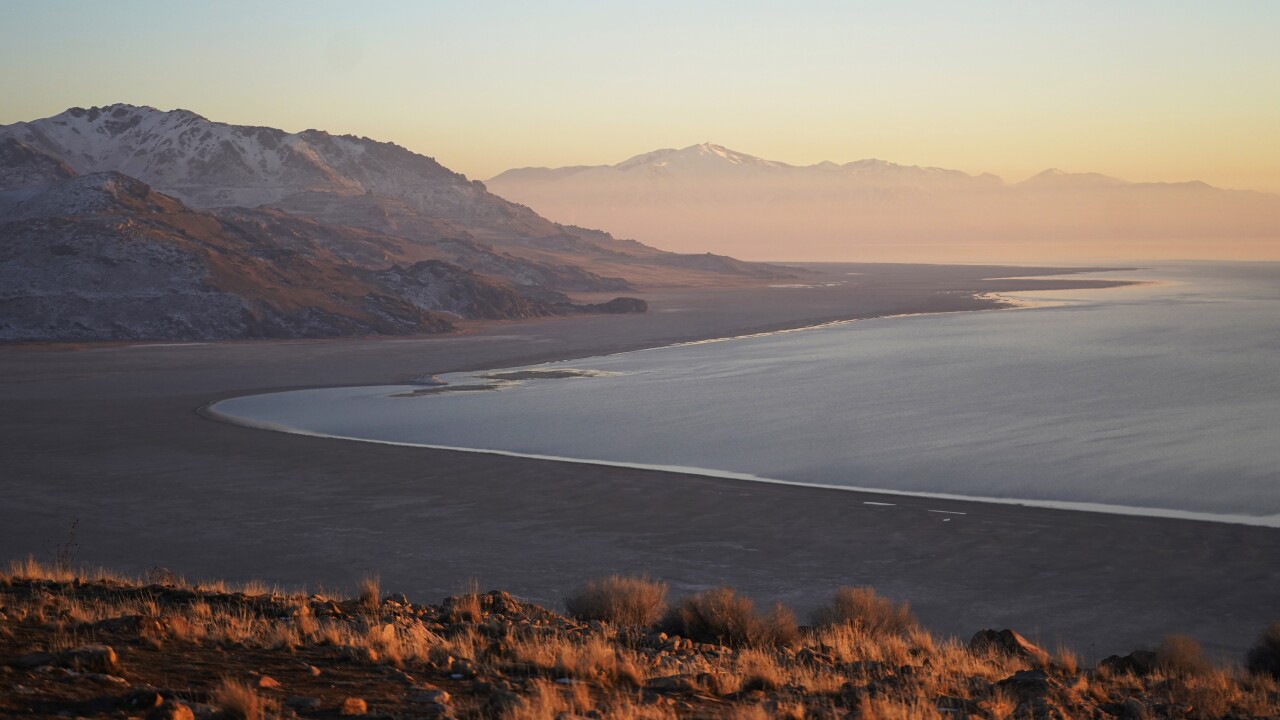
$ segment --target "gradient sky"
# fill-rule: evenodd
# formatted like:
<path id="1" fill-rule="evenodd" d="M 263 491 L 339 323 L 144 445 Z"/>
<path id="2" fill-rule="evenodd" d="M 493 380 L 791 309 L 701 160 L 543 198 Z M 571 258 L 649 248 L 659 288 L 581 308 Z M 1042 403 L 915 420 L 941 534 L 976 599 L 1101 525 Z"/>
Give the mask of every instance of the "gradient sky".
<path id="1" fill-rule="evenodd" d="M 789 3 L 687 2 L 277 2 L 77 2 L 0 0 L 0 124 L 42 117 L 73 107 L 123 102 L 193 110 L 214 120 L 298 130 L 312 127 L 394 141 L 481 180 L 510 167 L 613 163 L 659 147 L 681 147 L 709 140 L 754 155 L 798 164 L 871 158 L 995 173 L 1015 182 L 1048 167 L 1104 173 L 1138 181 L 1203 180 L 1219 186 L 1280 192 L 1280 3 L 1274 0 L 1009 2 L 941 0 Z"/>

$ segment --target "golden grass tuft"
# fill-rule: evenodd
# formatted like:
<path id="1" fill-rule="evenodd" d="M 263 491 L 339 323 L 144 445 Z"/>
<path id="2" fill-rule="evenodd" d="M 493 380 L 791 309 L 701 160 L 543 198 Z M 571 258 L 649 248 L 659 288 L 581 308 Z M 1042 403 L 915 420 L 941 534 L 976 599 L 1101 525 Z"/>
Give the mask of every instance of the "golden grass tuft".
<path id="1" fill-rule="evenodd" d="M 564 601 L 568 614 L 584 620 L 593 620 L 628 626 L 645 626 L 655 624 L 666 611 L 668 584 L 645 577 L 625 576 L 615 574 L 605 578 L 592 580 L 585 583 Z"/>
<path id="2" fill-rule="evenodd" d="M 381 594 L 380 577 L 376 574 L 370 574 L 362 578 L 358 586 L 356 600 L 363 609 L 371 613 L 376 611 L 379 607 Z"/>
<path id="3" fill-rule="evenodd" d="M 831 603 L 815 612 L 813 622 L 818 626 L 853 625 L 861 628 L 870 635 L 905 635 L 917 629 L 918 623 L 905 602 L 899 604 L 879 595 L 871 587 L 841 587 L 836 590 Z"/>
<path id="4" fill-rule="evenodd" d="M 274 702 L 258 695 L 254 687 L 245 682 L 225 677 L 212 693 L 213 704 L 220 708 L 227 717 L 236 720 L 264 720 L 269 713 L 274 715 L 277 709 Z"/>
<path id="5" fill-rule="evenodd" d="M 769 612 L 763 615 L 757 613 L 752 600 L 729 587 L 719 587 L 687 597 L 669 612 L 663 624 L 672 631 L 696 641 L 744 647 L 787 646 L 795 644 L 800 636 L 793 613 L 780 604 L 776 604 Z"/>

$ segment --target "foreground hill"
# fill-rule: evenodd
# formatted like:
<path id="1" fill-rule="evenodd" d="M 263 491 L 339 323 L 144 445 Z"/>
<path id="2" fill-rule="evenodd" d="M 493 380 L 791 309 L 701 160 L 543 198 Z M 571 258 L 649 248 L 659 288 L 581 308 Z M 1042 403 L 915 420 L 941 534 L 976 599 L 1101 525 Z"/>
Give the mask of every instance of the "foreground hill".
<path id="1" fill-rule="evenodd" d="M 393 334 L 447 331 L 456 319 L 515 319 L 576 312 L 643 311 L 643 301 L 577 306 L 565 292 L 616 293 L 644 285 L 733 283 L 789 275 L 788 271 L 709 255 L 681 256 L 591 230 L 557 225 L 422 156 L 389 143 L 310 130 L 301 133 L 212 122 L 190 112 L 112 104 L 106 108 L 72 109 L 56 116 L 0 128 L 0 340 L 197 339 Z"/>
<path id="2" fill-rule="evenodd" d="M 1009 184 L 992 174 L 972 175 L 948 169 L 899 165 L 879 160 L 797 166 L 755 157 L 712 144 L 649 152 L 614 165 L 512 169 L 486 181 L 494 192 L 528 205 L 549 218 L 602 228 L 670 248 L 707 247 L 755 258 L 799 257 L 835 260 L 940 262 L 1097 260 L 1117 258 L 1280 258 L 1280 196 L 1215 188 L 1202 183 L 1133 183 L 1092 173 L 1071 174 L 1052 169 L 1021 183 Z"/>
<path id="3" fill-rule="evenodd" d="M 1280 625 L 1267 630 L 1242 667 L 1217 668 L 1204 659 L 1193 639 L 1171 636 L 1158 649 L 1105 658 L 1095 667 L 1082 667 L 1072 651 L 1046 652 L 1011 630 L 982 630 L 966 643 L 934 637 L 916 625 L 908 610 L 864 589 L 841 589 L 808 627 L 799 627 L 785 607 L 758 613 L 748 599 L 726 588 L 703 591 L 667 608 L 664 583 L 616 577 L 590 582 L 567 600 L 568 616 L 496 592 L 455 595 L 437 606 L 414 603 L 402 595 L 383 595 L 375 581 L 365 581 L 355 598 L 273 591 L 258 583 L 233 589 L 220 582 L 190 585 L 159 568 L 145 580 L 77 573 L 29 562 L 13 564 L 0 580 L 0 714 L 33 717 L 241 718 L 343 716 L 546 719 L 578 717 L 703 718 L 1218 718 L 1275 717 L 1280 710 Z"/>

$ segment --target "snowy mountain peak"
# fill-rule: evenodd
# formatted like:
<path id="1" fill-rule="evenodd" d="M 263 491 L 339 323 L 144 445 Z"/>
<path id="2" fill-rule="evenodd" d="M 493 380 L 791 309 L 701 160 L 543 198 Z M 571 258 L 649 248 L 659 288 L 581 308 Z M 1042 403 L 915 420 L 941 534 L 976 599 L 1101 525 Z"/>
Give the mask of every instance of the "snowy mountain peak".
<path id="1" fill-rule="evenodd" d="M 300 193 L 320 192 L 351 196 L 373 192 L 403 200 L 424 210 L 441 203 L 464 206 L 485 191 L 432 160 L 391 144 L 348 136 L 334 136 L 316 129 L 292 134 L 279 129 L 212 122 L 188 110 L 161 111 L 153 107 L 118 104 L 103 107 L 73 108 L 45 119 L 0 126 L 0 140 L 10 138 L 64 161 L 79 174 L 118 171 L 141 179 L 197 207 L 254 206 L 277 202 Z"/>
<path id="2" fill-rule="evenodd" d="M 1019 184 L 1024 187 L 1035 188 L 1056 189 L 1098 187 L 1109 187 L 1130 184 L 1123 180 L 1097 173 L 1074 173 L 1066 172 L 1057 168 L 1049 168 Z"/>

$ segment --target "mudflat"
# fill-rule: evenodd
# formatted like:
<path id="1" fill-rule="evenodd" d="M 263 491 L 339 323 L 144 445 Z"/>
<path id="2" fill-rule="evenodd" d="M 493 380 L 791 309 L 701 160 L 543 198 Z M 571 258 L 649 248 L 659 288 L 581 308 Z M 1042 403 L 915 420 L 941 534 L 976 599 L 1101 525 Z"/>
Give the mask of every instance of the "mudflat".
<path id="1" fill-rule="evenodd" d="M 331 588 L 352 586 L 364 573 L 380 572 L 384 588 L 430 602 L 476 583 L 553 605 L 582 580 L 613 572 L 644 573 L 670 581 L 676 594 L 719 584 L 733 585 L 761 601 L 782 600 L 804 615 L 840 585 L 872 585 L 889 597 L 908 600 L 926 627 L 966 637 L 985 627 L 1011 627 L 1050 647 L 1060 640 L 1090 658 L 1156 643 L 1164 633 L 1190 633 L 1226 659 L 1236 659 L 1267 623 L 1280 617 L 1280 533 L 1273 529 L 803 488 L 619 468 L 311 438 L 237 427 L 207 419 L 197 409 L 218 399 L 287 388 L 405 382 L 423 374 L 505 367 L 859 317 L 991 308 L 981 293 L 1106 285 L 1085 279 L 997 279 L 1051 272 L 1032 267 L 832 265 L 780 287 L 651 290 L 639 294 L 651 303 L 646 315 L 592 316 L 477 325 L 458 335 L 389 339 L 79 346 L 13 346 L 0 349 L 0 557 L 49 556 L 70 542 L 77 560 L 137 573 L 163 566 L 192 578 L 259 579 L 288 586 L 320 581 Z"/>

